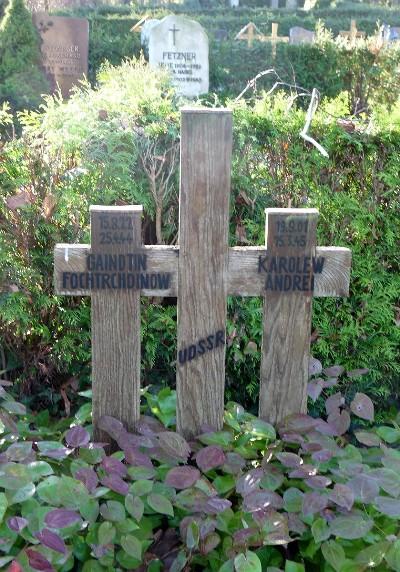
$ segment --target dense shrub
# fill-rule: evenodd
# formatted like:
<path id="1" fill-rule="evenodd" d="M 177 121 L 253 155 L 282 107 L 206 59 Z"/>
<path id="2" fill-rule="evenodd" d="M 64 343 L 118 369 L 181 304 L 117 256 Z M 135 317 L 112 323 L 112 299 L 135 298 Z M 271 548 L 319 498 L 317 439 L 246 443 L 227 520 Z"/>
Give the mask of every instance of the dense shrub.
<path id="1" fill-rule="evenodd" d="M 71 400 L 76 377 L 86 384 L 90 359 L 89 309 L 88 300 L 54 297 L 52 282 L 52 251 L 55 242 L 89 242 L 88 213 L 90 204 L 137 203 L 145 206 L 144 242 L 176 241 L 177 221 L 177 165 L 167 153 L 164 167 L 174 170 L 169 188 L 157 196 L 143 167 L 143 152 L 149 149 L 154 160 L 176 144 L 179 127 L 178 101 L 164 78 L 139 63 L 127 63 L 120 68 L 104 68 L 97 91 L 85 87 L 64 104 L 50 97 L 42 114 L 30 114 L 22 118 L 26 125 L 23 138 L 3 145 L 0 182 L 5 191 L 0 208 L 0 267 L 3 289 L 0 299 L 0 334 L 13 378 L 24 383 L 24 390 L 34 389 L 34 399 L 58 404 L 65 394 Z M 260 98 L 251 104 L 233 103 L 235 131 L 231 206 L 231 244 L 263 244 L 264 208 L 271 206 L 307 206 L 320 208 L 319 244 L 349 246 L 353 252 L 350 299 L 314 300 L 313 351 L 325 361 L 340 363 L 349 371 L 360 366 L 369 369 L 368 375 L 359 379 L 341 378 L 341 389 L 350 396 L 363 387 L 379 405 L 390 405 L 390 399 L 398 399 L 399 353 L 398 301 L 400 289 L 397 246 L 399 198 L 398 185 L 400 135 L 398 128 L 398 107 L 390 115 L 378 110 L 370 122 L 346 123 L 346 131 L 336 117 L 348 116 L 346 96 L 323 104 L 314 121 L 313 133 L 330 154 L 328 161 L 298 137 L 304 123 L 304 111 L 295 107 L 287 108 L 291 100 L 280 95 Z M 261 300 L 232 298 L 228 303 L 227 396 L 254 410 L 257 401 L 261 335 Z M 143 380 L 173 385 L 176 354 L 176 306 L 153 305 L 151 300 L 142 300 L 143 345 Z M 155 219 L 161 214 L 163 225 L 162 236 L 156 229 Z M 161 195 L 161 212 L 156 206 Z"/>
<path id="2" fill-rule="evenodd" d="M 229 403 L 225 413 L 223 430 L 215 432 L 210 427 L 190 443 L 175 432 L 175 394 L 166 389 L 158 395 L 146 394 L 148 406 L 161 420 L 144 414 L 137 426 L 138 434 L 129 434 L 119 421 L 108 417 L 101 418 L 100 425 L 117 443 L 120 450 L 111 455 L 104 446 L 91 440 L 90 404 L 84 405 L 73 419 L 52 424 L 45 413 L 36 416 L 28 413 L 0 386 L 0 555 L 0 565 L 9 572 L 60 571 L 91 572 L 133 570 L 141 572 L 171 571 L 268 572 L 360 572 L 372 568 L 381 571 L 400 570 L 399 518 L 400 514 L 400 440 L 399 419 L 380 427 L 369 425 L 374 416 L 373 404 L 365 394 L 359 394 L 348 404 L 338 392 L 326 400 L 327 421 L 302 415 L 289 417 L 275 430 L 271 425 L 247 413 L 240 405 Z M 363 420 L 365 427 L 349 435 L 350 411 Z M 331 377 L 333 368 L 324 372 Z"/>
<path id="3" fill-rule="evenodd" d="M 33 24 L 31 15 L 24 4 L 24 0 L 9 0 L 4 16 L 0 23 L 0 104 L 7 100 L 15 109 L 36 107 L 41 99 L 41 94 L 46 92 L 48 86 L 40 67 L 40 58 L 39 37 Z"/>

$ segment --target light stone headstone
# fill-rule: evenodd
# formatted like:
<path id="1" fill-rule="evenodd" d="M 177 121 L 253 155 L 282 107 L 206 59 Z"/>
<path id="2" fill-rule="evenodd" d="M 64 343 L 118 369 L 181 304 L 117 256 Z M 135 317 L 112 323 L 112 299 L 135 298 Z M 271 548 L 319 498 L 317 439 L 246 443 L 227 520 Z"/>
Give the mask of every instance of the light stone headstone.
<path id="1" fill-rule="evenodd" d="M 72 88 L 80 82 L 88 72 L 89 24 L 87 19 L 55 16 L 38 12 L 33 14 L 33 21 L 39 33 L 41 41 L 41 51 L 42 65 L 52 92 L 56 91 L 59 87 L 63 97 L 67 98 L 70 94 Z"/>
<path id="2" fill-rule="evenodd" d="M 389 40 L 390 41 L 400 41 L 400 27 L 390 27 Z"/>
<path id="3" fill-rule="evenodd" d="M 290 44 L 296 45 L 301 44 L 310 44 L 314 43 L 315 39 L 315 32 L 313 32 L 298 26 L 296 26 L 291 28 L 289 33 L 290 41 L 289 39 Z"/>
<path id="4" fill-rule="evenodd" d="M 180 16 L 171 15 L 165 18 L 151 28 L 149 34 L 149 66 L 162 68 L 170 72 L 175 86 L 179 94 L 189 97 L 194 97 L 208 92 L 209 86 L 209 50 L 207 34 L 199 23 Z"/>
<path id="5" fill-rule="evenodd" d="M 278 9 L 279 7 L 279 0 L 271 0 L 271 1 L 270 5 L 271 9 Z"/>
<path id="6" fill-rule="evenodd" d="M 240 0 L 230 0 L 230 7 L 234 8 L 239 7 Z"/>

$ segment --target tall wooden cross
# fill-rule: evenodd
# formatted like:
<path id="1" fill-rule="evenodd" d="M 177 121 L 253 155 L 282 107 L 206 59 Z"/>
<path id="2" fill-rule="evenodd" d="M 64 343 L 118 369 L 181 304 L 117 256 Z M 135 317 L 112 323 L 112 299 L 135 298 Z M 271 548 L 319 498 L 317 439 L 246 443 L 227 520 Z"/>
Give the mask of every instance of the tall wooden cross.
<path id="1" fill-rule="evenodd" d="M 365 36 L 365 32 L 361 32 L 357 30 L 356 20 L 352 19 L 351 21 L 350 30 L 348 31 L 342 31 L 340 32 L 340 36 L 346 38 L 349 42 L 351 46 L 354 46 L 356 42 L 357 38 L 364 38 Z"/>
<path id="2" fill-rule="evenodd" d="M 272 23 L 271 26 L 271 36 L 265 36 L 264 42 L 265 41 L 269 41 L 272 45 L 272 57 L 275 61 L 276 55 L 276 49 L 277 43 L 283 42 L 285 43 L 289 42 L 289 37 L 282 36 L 278 36 L 278 23 Z"/>
<path id="3" fill-rule="evenodd" d="M 316 228 L 318 213 L 317 209 L 266 209 L 266 246 L 228 248 L 229 203 L 232 138 L 232 113 L 224 109 L 183 109 L 182 114 L 179 246 L 143 246 L 141 235 L 142 206 L 117 207 L 91 206 L 91 244 L 58 244 L 55 248 L 55 288 L 59 295 L 91 295 L 93 418 L 96 438 L 105 438 L 98 429 L 99 418 L 104 414 L 116 417 L 132 430 L 139 417 L 140 383 L 140 296 L 176 296 L 178 300 L 177 403 L 177 428 L 186 438 L 198 434 L 204 423 L 221 429 L 223 421 L 225 369 L 225 331 L 227 315 L 227 296 L 263 296 L 264 302 L 259 414 L 264 419 L 277 423 L 291 413 L 306 411 L 312 300 L 313 296 L 348 296 L 351 253 L 346 247 L 316 247 Z"/>

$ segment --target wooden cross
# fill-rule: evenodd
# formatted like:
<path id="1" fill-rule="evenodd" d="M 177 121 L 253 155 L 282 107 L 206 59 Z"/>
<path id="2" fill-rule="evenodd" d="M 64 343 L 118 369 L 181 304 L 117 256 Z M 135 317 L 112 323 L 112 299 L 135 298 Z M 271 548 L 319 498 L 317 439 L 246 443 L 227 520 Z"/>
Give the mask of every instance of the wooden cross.
<path id="1" fill-rule="evenodd" d="M 256 25 L 252 21 L 250 23 L 243 27 L 238 33 L 235 37 L 235 40 L 247 40 L 247 44 L 249 48 L 252 48 L 254 40 L 264 41 L 265 37 L 259 30 Z"/>
<path id="2" fill-rule="evenodd" d="M 361 32 L 357 30 L 356 20 L 352 19 L 351 21 L 350 30 L 348 31 L 342 31 L 340 32 L 340 36 L 348 39 L 351 46 L 354 46 L 357 38 L 364 38 L 365 36 L 365 32 Z"/>
<path id="3" fill-rule="evenodd" d="M 273 423 L 282 420 L 290 413 L 306 412 L 312 297 L 348 296 L 351 253 L 346 247 L 316 247 L 316 228 L 318 213 L 316 209 L 266 209 L 266 245 L 254 247 L 228 247 L 229 205 L 232 138 L 232 113 L 224 109 L 183 109 L 181 125 L 181 164 L 179 246 L 143 246 L 141 236 L 142 206 L 117 207 L 91 206 L 91 244 L 58 244 L 55 248 L 55 288 L 58 295 L 91 295 L 93 419 L 96 439 L 107 438 L 97 428 L 102 414 L 116 417 L 132 430 L 139 417 L 140 385 L 140 295 L 178 297 L 177 406 L 177 430 L 188 438 L 199 433 L 204 423 L 220 429 L 223 423 L 225 370 L 225 333 L 227 314 L 227 296 L 262 296 L 264 300 L 263 337 L 261 352 L 260 417 Z"/>
<path id="4" fill-rule="evenodd" d="M 144 24 L 149 17 L 150 16 L 146 15 L 140 19 L 130 30 L 130 31 L 135 32 L 140 32 L 142 29 Z"/>
<path id="5" fill-rule="evenodd" d="M 276 55 L 276 49 L 277 43 L 281 42 L 285 42 L 285 43 L 289 42 L 289 37 L 278 36 L 278 23 L 272 23 L 271 28 L 271 36 L 265 36 L 264 42 L 265 41 L 269 41 L 272 45 L 272 57 L 275 61 Z"/>

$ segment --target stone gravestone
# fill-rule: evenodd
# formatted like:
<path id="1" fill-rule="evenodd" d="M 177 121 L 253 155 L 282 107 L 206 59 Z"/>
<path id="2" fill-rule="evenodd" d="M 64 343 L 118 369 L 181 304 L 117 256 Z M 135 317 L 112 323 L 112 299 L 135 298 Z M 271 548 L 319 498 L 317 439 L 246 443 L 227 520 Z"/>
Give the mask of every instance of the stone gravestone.
<path id="1" fill-rule="evenodd" d="M 87 19 L 54 16 L 44 13 L 34 13 L 33 21 L 39 33 L 41 41 L 41 48 L 42 64 L 52 92 L 60 88 L 63 97 L 67 98 L 70 94 L 71 88 L 78 84 L 88 72 L 89 25 Z"/>
<path id="2" fill-rule="evenodd" d="M 290 28 L 289 37 L 289 43 L 294 45 L 305 44 L 310 44 L 314 43 L 315 39 L 315 32 L 313 32 L 298 26 Z"/>
<path id="3" fill-rule="evenodd" d="M 230 0 L 230 7 L 237 8 L 235 7 L 239 7 L 239 4 L 240 0 Z"/>
<path id="4" fill-rule="evenodd" d="M 151 28 L 149 32 L 149 64 L 153 67 L 160 67 L 170 72 L 175 86 L 179 94 L 189 97 L 194 97 L 208 92 L 209 86 L 209 54 L 208 37 L 201 25 L 182 16 L 171 15 L 165 18 Z"/>
<path id="5" fill-rule="evenodd" d="M 219 29 L 214 32 L 214 37 L 217 42 L 226 41 L 228 38 L 228 31 L 224 29 Z"/>
<path id="6" fill-rule="evenodd" d="M 296 0 L 286 0 L 286 9 L 292 10 L 296 10 L 298 7 L 298 1 Z"/>

